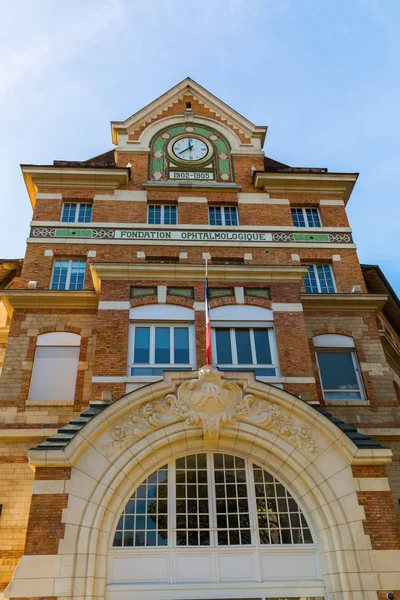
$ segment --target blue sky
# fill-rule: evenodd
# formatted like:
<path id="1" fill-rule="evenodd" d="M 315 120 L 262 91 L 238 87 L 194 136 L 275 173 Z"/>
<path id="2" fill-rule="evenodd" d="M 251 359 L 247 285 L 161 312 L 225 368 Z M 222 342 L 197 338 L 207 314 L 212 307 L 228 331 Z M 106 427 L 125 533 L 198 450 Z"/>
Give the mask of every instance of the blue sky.
<path id="1" fill-rule="evenodd" d="M 53 159 L 83 160 L 112 148 L 109 120 L 123 120 L 188 75 L 258 125 L 269 125 L 265 149 L 268 156 L 295 166 L 321 166 L 333 171 L 361 172 L 348 209 L 361 262 L 379 264 L 394 287 L 400 292 L 399 240 L 400 164 L 400 3 L 396 0 L 204 0 L 192 3 L 181 0 L 71 0 L 63 3 L 56 0 L 21 0 L 13 4 L 0 0 L 2 19 L 0 42 L 0 172 L 2 196 L 0 202 L 0 257 L 23 257 L 31 211 L 19 167 L 19 163 L 50 164 Z"/>

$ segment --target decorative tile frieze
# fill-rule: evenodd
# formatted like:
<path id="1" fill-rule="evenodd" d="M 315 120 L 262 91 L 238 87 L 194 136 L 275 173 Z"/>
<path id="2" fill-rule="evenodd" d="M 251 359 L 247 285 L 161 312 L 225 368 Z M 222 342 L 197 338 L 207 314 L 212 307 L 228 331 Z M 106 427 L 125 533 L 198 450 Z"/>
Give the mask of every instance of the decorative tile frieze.
<path id="1" fill-rule="evenodd" d="M 253 244 L 268 242 L 302 244 L 306 243 L 315 244 L 349 244 L 353 242 L 351 233 L 292 233 L 279 231 L 273 232 L 268 231 L 236 230 L 229 231 L 225 228 L 212 228 L 208 227 L 203 230 L 197 229 L 193 230 L 187 229 L 166 228 L 160 229 L 130 228 L 107 228 L 101 227 L 83 228 L 35 226 L 31 228 L 30 238 L 37 239 L 75 239 L 106 240 L 143 241 L 155 241 L 188 243 L 205 242 L 237 242 Z"/>

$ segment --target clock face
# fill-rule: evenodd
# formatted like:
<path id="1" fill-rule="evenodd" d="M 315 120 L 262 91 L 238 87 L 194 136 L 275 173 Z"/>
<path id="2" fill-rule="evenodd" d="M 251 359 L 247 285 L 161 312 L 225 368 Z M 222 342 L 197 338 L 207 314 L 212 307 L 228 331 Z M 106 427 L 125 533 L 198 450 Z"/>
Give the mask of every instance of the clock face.
<path id="1" fill-rule="evenodd" d="M 201 140 L 197 138 L 188 137 L 184 137 L 179 139 L 173 144 L 172 149 L 175 156 L 180 160 L 189 162 L 202 160 L 202 159 L 206 158 L 209 152 L 209 149 L 206 143 Z"/>

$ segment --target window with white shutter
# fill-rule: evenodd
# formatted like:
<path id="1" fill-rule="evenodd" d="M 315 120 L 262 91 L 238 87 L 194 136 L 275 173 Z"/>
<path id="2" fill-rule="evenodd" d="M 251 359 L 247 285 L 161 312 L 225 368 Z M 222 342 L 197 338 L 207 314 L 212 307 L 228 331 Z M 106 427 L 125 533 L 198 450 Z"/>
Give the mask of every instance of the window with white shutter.
<path id="1" fill-rule="evenodd" d="M 38 336 L 29 395 L 29 401 L 74 401 L 76 385 L 80 350 L 80 335 L 64 332 L 54 332 Z"/>

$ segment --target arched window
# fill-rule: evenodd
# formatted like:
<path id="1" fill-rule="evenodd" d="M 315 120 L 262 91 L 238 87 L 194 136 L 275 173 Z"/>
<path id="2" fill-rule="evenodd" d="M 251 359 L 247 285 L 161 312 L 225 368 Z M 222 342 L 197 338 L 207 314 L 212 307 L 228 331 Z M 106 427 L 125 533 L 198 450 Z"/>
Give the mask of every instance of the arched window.
<path id="1" fill-rule="evenodd" d="M 265 470 L 239 457 L 226 454 L 208 452 L 186 456 L 170 462 L 151 474 L 137 489 L 128 501 L 116 527 L 113 547 L 189 547 L 198 546 L 215 547 L 281 544 L 313 544 L 311 532 L 303 513 L 296 501 L 282 484 Z"/>
<path id="2" fill-rule="evenodd" d="M 38 335 L 29 394 L 29 401 L 74 401 L 75 393 L 79 359 L 81 338 L 77 334 L 66 332 L 53 332 Z"/>
<path id="3" fill-rule="evenodd" d="M 355 344 L 353 338 L 345 335 L 326 334 L 313 337 L 313 344 L 315 348 L 323 393 L 325 400 L 364 400 L 366 397 L 360 368 L 355 348 Z"/>

